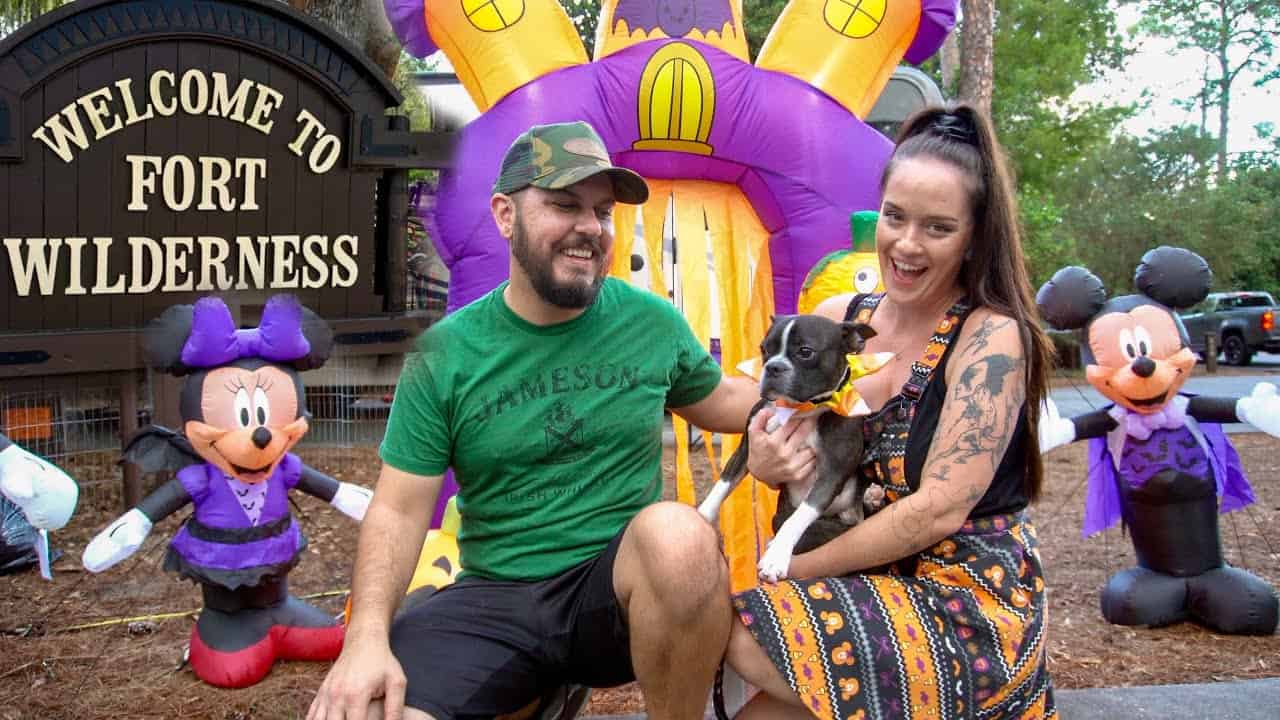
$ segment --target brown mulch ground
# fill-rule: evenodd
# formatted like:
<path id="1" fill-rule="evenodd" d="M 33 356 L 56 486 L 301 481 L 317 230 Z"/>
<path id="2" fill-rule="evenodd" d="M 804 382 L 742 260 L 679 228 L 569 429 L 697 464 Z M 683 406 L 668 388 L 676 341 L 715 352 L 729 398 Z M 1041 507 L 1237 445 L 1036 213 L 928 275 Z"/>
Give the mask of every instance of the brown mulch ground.
<path id="1" fill-rule="evenodd" d="M 87 489 L 71 525 L 54 535 L 54 546 L 66 553 L 55 565 L 54 582 L 44 582 L 34 571 L 0 578 L 0 719 L 197 718 L 236 720 L 301 717 L 328 667 L 325 663 L 280 663 L 264 681 L 251 688 L 229 692 L 204 685 L 180 662 L 200 599 L 197 587 L 166 575 L 159 569 L 163 552 L 183 513 L 159 524 L 138 554 L 99 576 L 82 571 L 78 558 L 88 540 L 121 510 L 114 484 Z M 1131 546 L 1116 530 L 1084 541 L 1079 536 L 1083 491 L 1084 443 L 1079 443 L 1049 456 L 1046 498 L 1032 510 L 1040 531 L 1051 596 L 1050 669 L 1059 688 L 1221 681 L 1280 676 L 1280 637 L 1221 637 L 1188 623 L 1160 629 L 1128 629 L 1104 624 L 1098 610 L 1098 590 L 1111 573 L 1133 564 Z M 1277 441 L 1258 434 L 1233 436 L 1260 501 L 1252 509 L 1223 518 L 1222 535 L 1229 560 L 1280 587 L 1280 583 L 1280 476 Z M 308 555 L 290 577 L 294 593 L 337 615 L 344 605 L 357 529 L 354 523 L 314 499 L 296 493 L 299 518 L 311 543 Z M 346 480 L 372 486 L 377 466 L 372 447 L 353 450 L 307 449 L 299 452 L 308 463 Z M 643 712 L 643 701 L 633 685 L 595 692 L 588 714 Z M 693 454 L 700 487 L 707 485 L 704 455 Z"/>

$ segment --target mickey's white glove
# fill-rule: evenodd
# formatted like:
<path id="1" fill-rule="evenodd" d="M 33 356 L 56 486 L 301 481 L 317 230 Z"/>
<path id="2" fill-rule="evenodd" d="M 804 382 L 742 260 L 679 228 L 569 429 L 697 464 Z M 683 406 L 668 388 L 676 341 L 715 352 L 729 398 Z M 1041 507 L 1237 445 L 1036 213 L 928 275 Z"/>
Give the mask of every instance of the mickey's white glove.
<path id="1" fill-rule="evenodd" d="M 1277 387 L 1271 383 L 1261 382 L 1255 385 L 1250 395 L 1239 399 L 1236 404 L 1236 414 L 1239 419 L 1274 437 L 1280 437 L 1280 396 L 1277 396 Z"/>
<path id="2" fill-rule="evenodd" d="M 15 444 L 11 444 L 0 451 L 0 493 L 20 508 L 28 523 L 37 529 L 56 530 L 65 526 L 73 512 L 78 498 L 78 488 L 75 482 L 59 468 Z"/>
<path id="3" fill-rule="evenodd" d="M 1038 430 L 1038 439 L 1040 452 L 1044 454 L 1058 447 L 1074 442 L 1076 438 L 1076 428 L 1071 419 L 1060 417 L 1056 404 L 1047 394 L 1042 402 Z"/>
<path id="4" fill-rule="evenodd" d="M 372 496 L 372 491 L 366 488 L 346 482 L 341 482 L 330 504 L 344 514 L 357 521 L 362 521 Z"/>
<path id="5" fill-rule="evenodd" d="M 97 573 L 107 569 L 132 555 L 142 544 L 153 525 L 150 519 L 135 507 L 123 515 L 93 538 L 83 553 L 82 562 L 85 568 L 92 572 Z"/>

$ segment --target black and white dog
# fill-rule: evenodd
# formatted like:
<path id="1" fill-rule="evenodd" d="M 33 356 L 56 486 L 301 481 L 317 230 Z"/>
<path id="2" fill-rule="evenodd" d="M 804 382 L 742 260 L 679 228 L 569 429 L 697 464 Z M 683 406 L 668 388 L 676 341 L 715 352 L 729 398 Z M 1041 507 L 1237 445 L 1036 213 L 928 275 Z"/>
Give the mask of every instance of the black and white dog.
<path id="1" fill-rule="evenodd" d="M 867 481 L 858 477 L 857 469 L 863 454 L 862 416 L 867 412 L 865 404 L 838 412 L 831 412 L 855 376 L 847 355 L 860 353 L 874 331 L 865 323 L 837 322 L 815 315 L 776 316 L 762 344 L 761 400 L 751 410 L 751 418 L 771 401 L 778 406 L 766 429 L 771 433 L 791 416 L 818 415 L 817 430 L 807 439 L 817 456 L 816 476 L 811 484 L 789 486 L 779 497 L 779 506 L 773 522 L 776 534 L 758 565 L 759 578 L 773 583 L 786 577 L 793 554 L 808 551 L 864 518 L 864 501 L 874 504 L 878 499 Z M 699 508 L 701 514 L 714 523 L 720 505 L 745 475 L 749 451 L 746 436 L 726 465 L 723 474 Z M 831 524 L 838 517 L 840 530 L 832 532 Z M 821 517 L 825 527 L 814 526 Z"/>

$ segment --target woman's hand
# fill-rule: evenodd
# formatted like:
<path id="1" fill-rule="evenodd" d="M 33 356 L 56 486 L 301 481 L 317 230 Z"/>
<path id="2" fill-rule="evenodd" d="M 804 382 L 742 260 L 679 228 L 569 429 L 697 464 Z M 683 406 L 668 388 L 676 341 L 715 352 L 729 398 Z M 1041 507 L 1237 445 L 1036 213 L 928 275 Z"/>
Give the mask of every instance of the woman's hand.
<path id="1" fill-rule="evenodd" d="M 809 438 L 816 430 L 816 420 L 812 418 L 791 418 L 784 424 L 771 433 L 766 430 L 767 424 L 775 415 L 772 406 L 761 409 L 752 419 L 747 428 L 747 439 L 749 443 L 748 470 L 754 477 L 775 489 L 784 484 L 810 481 L 816 466 L 816 453 L 809 444 Z"/>

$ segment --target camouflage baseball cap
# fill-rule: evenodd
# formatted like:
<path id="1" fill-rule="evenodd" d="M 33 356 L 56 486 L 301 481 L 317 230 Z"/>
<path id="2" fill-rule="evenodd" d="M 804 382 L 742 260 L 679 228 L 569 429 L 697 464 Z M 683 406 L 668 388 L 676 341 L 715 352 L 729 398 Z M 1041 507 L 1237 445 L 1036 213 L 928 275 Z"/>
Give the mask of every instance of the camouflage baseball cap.
<path id="1" fill-rule="evenodd" d="M 516 138 L 506 153 L 500 174 L 493 187 L 493 192 L 509 194 L 530 186 L 546 189 L 563 189 L 604 172 L 612 179 L 616 201 L 632 204 L 643 204 L 649 196 L 648 186 L 642 177 L 630 170 L 612 165 L 603 141 L 589 124 L 579 121 L 567 123 L 536 125 Z"/>

